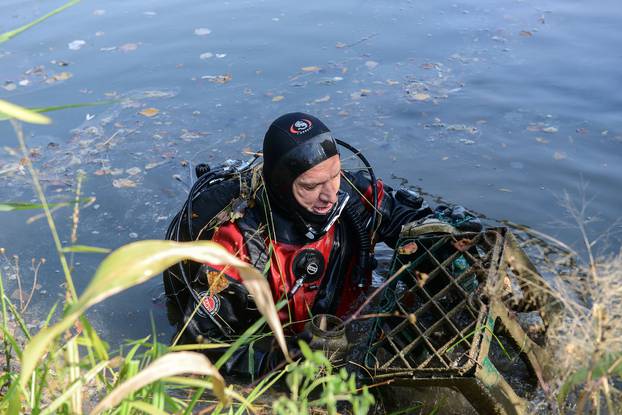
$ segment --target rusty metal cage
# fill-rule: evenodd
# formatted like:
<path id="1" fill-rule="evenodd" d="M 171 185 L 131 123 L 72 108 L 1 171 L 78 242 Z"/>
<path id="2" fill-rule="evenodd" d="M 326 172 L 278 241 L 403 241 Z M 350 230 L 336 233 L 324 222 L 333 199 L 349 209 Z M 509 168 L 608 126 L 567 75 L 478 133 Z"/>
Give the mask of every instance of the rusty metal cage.
<path id="1" fill-rule="evenodd" d="M 513 235 L 506 228 L 494 228 L 482 232 L 452 233 L 422 233 L 420 228 L 404 228 L 396 248 L 391 269 L 392 273 L 402 272 L 396 283 L 385 288 L 378 311 L 383 317 L 376 318 L 373 337 L 364 363 L 376 381 L 390 378 L 401 384 L 417 386 L 443 386 L 460 390 L 477 411 L 484 413 L 517 414 L 526 412 L 527 403 L 508 382 L 495 364 L 495 357 L 491 350 L 498 346 L 505 352 L 504 343 L 511 344 L 534 378 L 543 378 L 546 372 L 544 349 L 530 338 L 516 321 L 513 309 L 538 310 L 544 320 L 551 314 L 557 305 L 545 289 L 546 284 L 524 253 L 519 248 Z"/>

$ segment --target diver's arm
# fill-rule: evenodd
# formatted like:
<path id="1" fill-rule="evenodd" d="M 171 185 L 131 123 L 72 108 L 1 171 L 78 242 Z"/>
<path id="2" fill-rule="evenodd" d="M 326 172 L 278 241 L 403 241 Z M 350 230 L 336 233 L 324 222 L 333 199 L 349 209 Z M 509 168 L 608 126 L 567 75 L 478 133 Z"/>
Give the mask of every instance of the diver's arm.
<path id="1" fill-rule="evenodd" d="M 428 216 L 433 215 L 433 211 L 424 199 L 414 192 L 403 189 L 396 191 L 389 186 L 384 184 L 382 180 L 377 180 L 376 185 L 378 202 L 376 222 L 375 242 L 384 242 L 392 248 L 395 246 L 402 226 L 407 223 L 421 219 Z M 369 216 L 374 212 L 373 208 L 372 185 L 369 176 L 364 172 L 358 172 L 353 175 L 348 175 L 348 178 L 362 196 L 362 203 L 365 207 L 366 215 Z"/>
<path id="2" fill-rule="evenodd" d="M 433 210 L 428 204 L 418 193 L 407 189 L 395 190 L 377 179 L 378 209 L 376 241 L 381 241 L 394 248 L 400 234 L 402 226 L 409 223 L 423 220 L 427 218 L 434 218 L 450 224 L 463 231 L 479 231 L 482 227 L 480 220 L 470 212 L 460 205 L 439 205 Z M 367 208 L 368 214 L 371 214 L 372 195 L 370 179 L 363 171 L 353 175 L 355 186 L 363 193 L 365 198 L 363 202 Z"/>

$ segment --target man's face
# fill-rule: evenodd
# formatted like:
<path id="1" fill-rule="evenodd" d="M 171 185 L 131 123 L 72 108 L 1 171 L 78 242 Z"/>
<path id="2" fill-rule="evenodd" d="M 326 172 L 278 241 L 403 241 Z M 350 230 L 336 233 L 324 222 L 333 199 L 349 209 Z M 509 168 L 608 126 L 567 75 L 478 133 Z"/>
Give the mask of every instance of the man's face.
<path id="1" fill-rule="evenodd" d="M 330 212 L 332 208 L 337 201 L 337 195 L 340 185 L 340 168 L 341 170 L 339 155 L 334 155 L 303 173 L 294 180 L 292 189 L 295 200 L 303 207 L 310 212 L 315 214 L 324 215 Z"/>

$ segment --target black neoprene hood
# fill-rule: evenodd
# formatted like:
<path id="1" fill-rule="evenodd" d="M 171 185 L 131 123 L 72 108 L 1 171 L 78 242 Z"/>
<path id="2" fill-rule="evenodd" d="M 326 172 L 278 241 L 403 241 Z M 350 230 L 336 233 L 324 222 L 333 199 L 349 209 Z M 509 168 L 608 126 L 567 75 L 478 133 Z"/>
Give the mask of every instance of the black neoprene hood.
<path id="1" fill-rule="evenodd" d="M 275 120 L 270 126 L 265 135 L 263 145 L 263 155 L 264 159 L 263 174 L 269 197 L 283 209 L 296 211 L 302 213 L 303 208 L 296 202 L 292 192 L 293 181 L 301 174 L 338 153 L 337 146 L 335 141 L 326 125 L 317 118 L 311 115 L 299 112 L 284 114 Z"/>

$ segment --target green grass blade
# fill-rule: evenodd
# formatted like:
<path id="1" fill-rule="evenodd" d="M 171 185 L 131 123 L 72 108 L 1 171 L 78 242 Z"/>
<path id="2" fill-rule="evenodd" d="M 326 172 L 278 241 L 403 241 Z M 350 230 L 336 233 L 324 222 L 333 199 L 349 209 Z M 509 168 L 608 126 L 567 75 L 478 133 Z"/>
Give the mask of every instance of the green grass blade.
<path id="1" fill-rule="evenodd" d="M 5 298 L 3 278 L 3 275 L 0 271 L 0 299 L 2 311 L 2 325 L 3 331 L 8 331 L 8 319 L 7 308 Z M 10 349 L 5 337 L 4 342 L 5 359 L 7 370 L 5 371 L 10 372 L 10 362 L 11 358 Z"/>
<path id="2" fill-rule="evenodd" d="M 148 280 L 178 262 L 188 259 L 198 262 L 220 265 L 229 264 L 237 269 L 246 287 L 253 296 L 258 307 L 271 327 L 277 340 L 286 356 L 287 352 L 283 330 L 272 297 L 268 281 L 255 269 L 238 259 L 216 243 L 208 241 L 200 241 L 181 243 L 170 241 L 145 240 L 127 245 L 113 252 L 99 266 L 91 282 L 77 301 L 69 306 L 63 319 L 54 325 L 43 329 L 32 338 L 24 349 L 19 384 L 23 389 L 41 358 L 55 338 L 67 329 L 91 306 L 110 296 Z M 16 415 L 19 410 L 19 397 L 11 400 L 12 404 L 9 409 L 10 415 Z M 18 389 L 13 389 L 12 393 L 18 393 Z"/>
<path id="3" fill-rule="evenodd" d="M 34 203 L 24 202 L 0 202 L 0 212 L 18 211 L 25 210 L 44 209 L 43 205 Z M 71 204 L 68 201 L 63 203 L 50 203 L 49 205 L 50 207 L 59 206 L 67 206 Z"/>
<path id="4" fill-rule="evenodd" d="M 79 350 L 74 336 L 65 345 L 65 359 L 68 366 L 69 378 L 69 382 L 74 383 L 80 379 L 80 361 Z M 82 412 L 82 394 L 80 389 L 76 389 L 70 396 L 69 402 L 70 408 L 72 413 L 78 413 Z"/>
<path id="5" fill-rule="evenodd" d="M 36 124 L 51 124 L 51 118 L 42 115 L 26 108 L 16 105 L 4 100 L 0 100 L 0 118 L 9 119 L 16 119 L 24 122 Z"/>
<path id="6" fill-rule="evenodd" d="M 92 246 L 82 245 L 72 245 L 74 246 L 63 247 L 62 251 L 66 253 L 95 253 L 106 254 L 111 252 L 111 249 Z"/>
<path id="7" fill-rule="evenodd" d="M 80 319 L 80 323 L 82 324 L 83 330 L 84 335 L 90 340 L 92 347 L 88 349 L 90 353 L 93 352 L 97 357 L 98 361 L 105 360 L 109 360 L 108 349 L 109 349 L 108 344 L 101 339 L 86 317 L 82 316 Z"/>
<path id="8" fill-rule="evenodd" d="M 149 340 L 150 336 L 147 336 L 142 339 L 138 340 L 133 346 L 128 353 L 125 358 L 126 362 L 132 360 L 140 347 L 141 347 Z"/>
<path id="9" fill-rule="evenodd" d="M 80 103 L 59 105 L 55 106 L 24 108 L 30 111 L 38 114 L 68 109 L 88 107 L 109 104 L 117 102 L 116 100 L 103 100 L 99 101 Z M 0 121 L 4 121 L 8 120 L 12 118 L 0 112 Z"/>
<path id="10" fill-rule="evenodd" d="M 48 314 L 45 320 L 44 319 L 44 323 L 43 327 L 45 327 L 49 326 L 49 324 L 56 310 L 59 303 L 58 302 L 55 302 L 48 313 Z"/>
<path id="11" fill-rule="evenodd" d="M 181 351 L 204 350 L 223 349 L 232 345 L 228 343 L 209 343 L 207 344 L 186 344 L 173 346 L 168 348 L 169 351 Z"/>
<path id="12" fill-rule="evenodd" d="M 5 342 L 12 347 L 16 354 L 19 359 L 21 359 L 22 355 L 22 351 L 19 346 L 19 345 L 15 339 L 11 334 L 6 327 L 2 326 L 1 329 L 3 333 L 4 339 Z M 7 364 L 11 361 L 7 359 Z"/>
<path id="13" fill-rule="evenodd" d="M 31 335 L 24 321 L 16 308 L 12 303 L 9 298 L 4 295 L 5 303 L 8 305 L 20 328 L 28 340 L 30 340 L 32 336 Z"/>
<path id="14" fill-rule="evenodd" d="M 48 406 L 42 411 L 40 415 L 49 415 L 54 414 L 57 409 L 68 401 L 73 393 L 77 390 L 79 391 L 82 386 L 83 385 L 87 384 L 93 380 L 97 374 L 107 367 L 109 361 L 103 361 L 96 366 L 90 370 L 83 376 L 79 379 L 74 382 L 58 397 Z"/>
<path id="15" fill-rule="evenodd" d="M 74 5 L 78 3 L 81 0 L 71 0 L 63 5 L 57 8 L 43 16 L 40 17 L 31 22 L 13 30 L 0 34 L 0 44 L 5 42 L 36 25 L 53 16 Z"/>
<path id="16" fill-rule="evenodd" d="M 152 406 L 159 410 L 163 410 L 165 401 L 164 397 L 166 393 L 166 389 L 163 383 L 159 381 L 154 384 L 152 390 Z"/>

